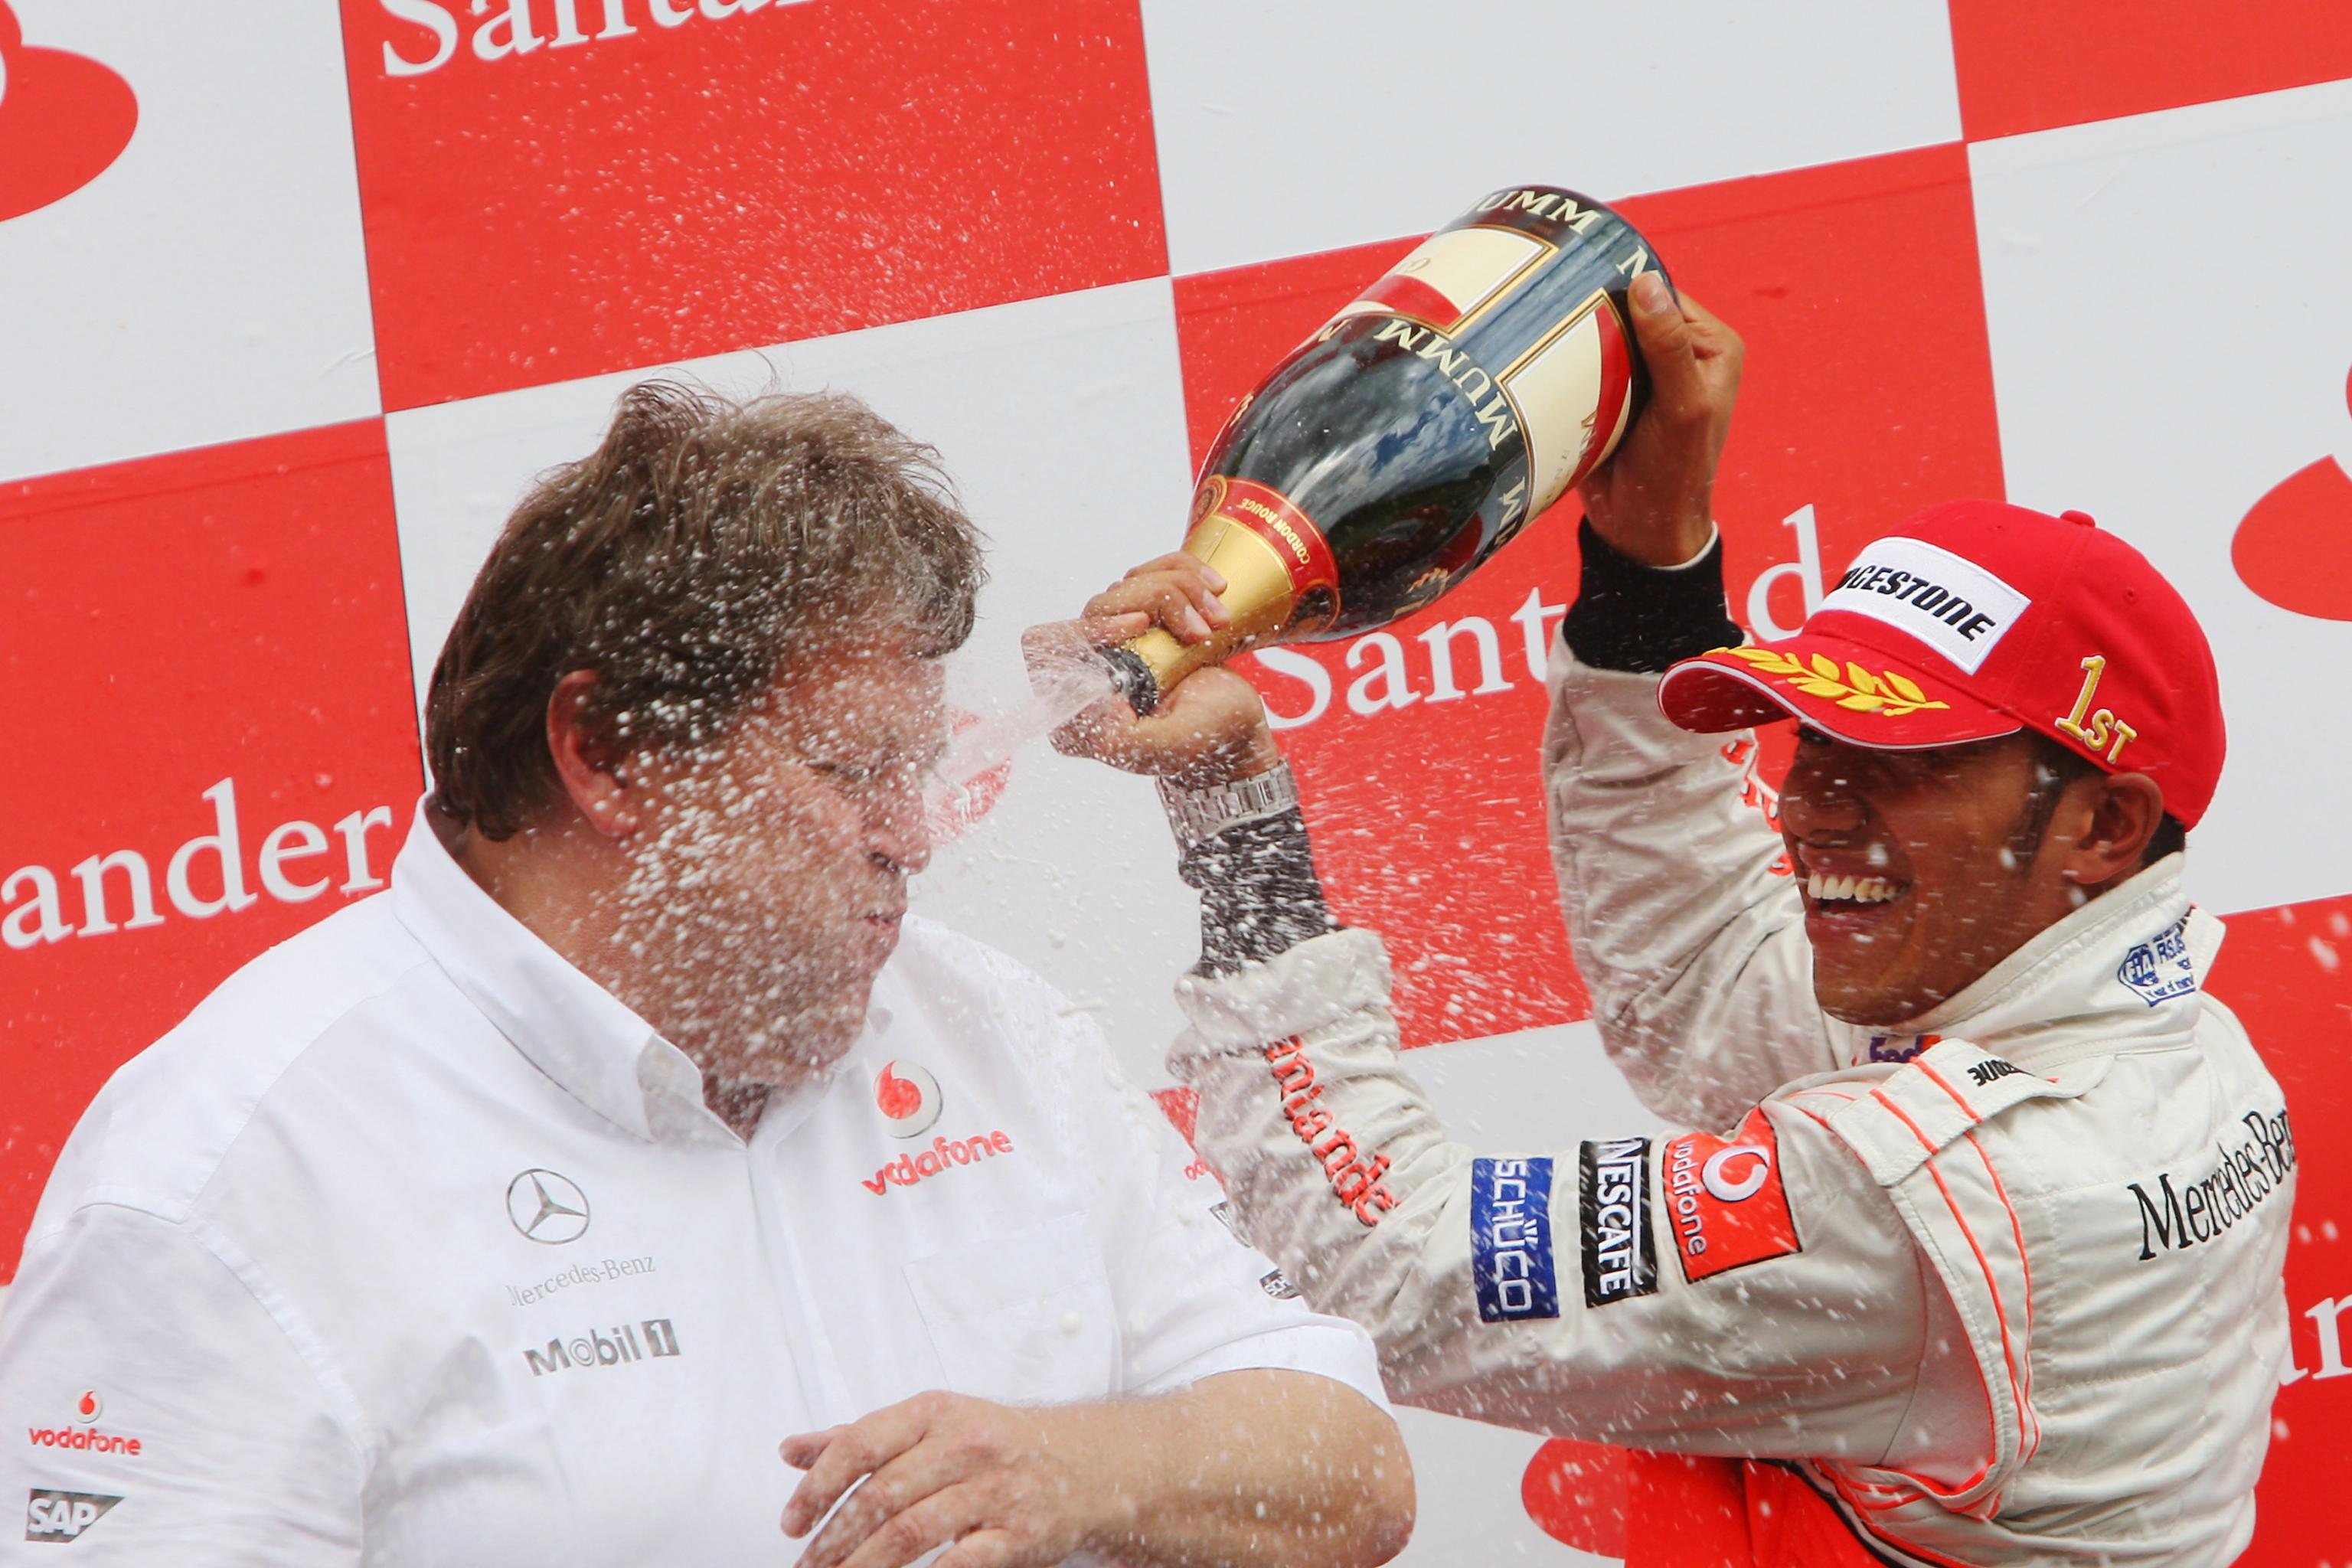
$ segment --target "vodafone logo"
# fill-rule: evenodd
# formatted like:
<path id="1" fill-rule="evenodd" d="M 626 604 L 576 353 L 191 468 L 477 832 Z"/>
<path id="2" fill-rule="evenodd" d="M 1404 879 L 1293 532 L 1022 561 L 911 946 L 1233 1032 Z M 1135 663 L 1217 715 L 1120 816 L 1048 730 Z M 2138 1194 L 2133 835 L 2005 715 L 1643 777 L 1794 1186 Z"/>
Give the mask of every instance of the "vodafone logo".
<path id="1" fill-rule="evenodd" d="M 6 0 L 0 0 L 0 222 L 47 206 L 89 184 L 113 163 L 129 142 L 138 119 L 137 100 L 129 84 L 110 68 L 80 55 L 25 45 L 20 24 Z"/>
<path id="2" fill-rule="evenodd" d="M 1662 1163 L 1664 1205 L 1685 1279 L 1693 1285 L 1725 1271 L 1801 1250 L 1785 1190 L 1777 1170 L 1777 1136 L 1761 1107 L 1752 1110 L 1729 1139 L 1695 1131 L 1667 1142 Z"/>
<path id="3" fill-rule="evenodd" d="M 2247 513 L 2232 539 L 2232 565 L 2248 588 L 2265 600 L 2293 613 L 2323 619 L 2352 620 L 2352 477 L 2335 458 L 2323 458 L 2296 471 L 2263 496 Z M 2347 379 L 2347 400 L 2352 405 L 2352 379 Z"/>
<path id="4" fill-rule="evenodd" d="M 935 1078 L 918 1065 L 893 1060 L 886 1064 L 874 1081 L 875 1100 L 892 1136 L 902 1139 L 914 1138 L 927 1131 L 939 1120 L 944 1100 Z"/>
<path id="5" fill-rule="evenodd" d="M 100 1430 L 94 1426 L 104 1411 L 104 1400 L 96 1388 L 86 1388 L 77 1394 L 71 1407 L 68 1426 L 27 1429 L 28 1442 L 31 1447 L 103 1454 L 117 1454 L 131 1458 L 140 1457 L 143 1445 L 137 1437 Z"/>
<path id="6" fill-rule="evenodd" d="M 1739 1203 L 1752 1196 L 1762 1188 L 1771 1173 L 1773 1163 L 1771 1151 L 1753 1144 L 1733 1144 L 1718 1151 L 1706 1159 L 1701 1169 L 1701 1183 L 1712 1196 L 1725 1203 Z"/>

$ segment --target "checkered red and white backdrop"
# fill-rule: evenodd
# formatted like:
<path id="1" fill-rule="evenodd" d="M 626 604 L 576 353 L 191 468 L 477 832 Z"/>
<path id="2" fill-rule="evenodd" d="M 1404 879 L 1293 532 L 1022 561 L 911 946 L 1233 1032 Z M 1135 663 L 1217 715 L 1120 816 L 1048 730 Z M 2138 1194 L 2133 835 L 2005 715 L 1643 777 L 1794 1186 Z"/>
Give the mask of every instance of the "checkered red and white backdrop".
<path id="1" fill-rule="evenodd" d="M 505 510 L 537 468 L 585 450 L 623 384 L 677 366 L 724 388 L 844 386 L 940 447 L 995 546 L 967 689 L 1014 681 L 1013 638 L 1179 534 L 1192 462 L 1234 398 L 1327 311 L 1481 191 L 1517 179 L 1568 184 L 1622 205 L 1685 286 L 1748 335 L 1751 369 L 1720 492 L 1736 610 L 1760 630 L 1791 626 L 1854 546 L 1919 503 L 1969 493 L 2093 511 L 2180 584 L 2215 642 L 2231 716 L 2231 768 L 2191 855 L 2196 889 L 2232 928 L 2215 978 L 2286 1083 L 2307 1156 L 2288 1278 L 2295 1335 L 2252 1562 L 2305 1564 L 2352 1556 L 2335 1499 L 2352 1418 L 2352 1163 L 2328 1134 L 2352 1110 L 2352 837 L 2342 826 L 2352 619 L 2352 13 L 2336 0 L 2273 0 L 2252 26 L 2202 0 L 1701 0 L 1673 9 L 1529 0 L 1337 5 L 1199 0 L 0 0 L 0 573 L 9 756 L 0 795 L 0 1279 L 62 1137 L 102 1079 L 243 959 L 381 882 L 419 786 L 416 685 Z M 1535 777 L 1541 649 L 1576 584 L 1568 520 L 1555 516 L 1454 597 L 1389 633 L 1261 661 L 1341 911 L 1389 935 L 1417 1066 L 1466 1135 L 1542 1147 L 1643 1121 L 1601 1059 L 1552 904 Z M 1003 942 L 1099 1015 L 1136 1077 L 1154 1082 L 1193 920 L 1145 788 L 1037 751 L 927 880 L 930 911 Z M 1606 1477 L 1523 1436 L 1413 1415 L 1427 1564 L 1473 1545 L 1564 1563 L 1613 1549 Z"/>

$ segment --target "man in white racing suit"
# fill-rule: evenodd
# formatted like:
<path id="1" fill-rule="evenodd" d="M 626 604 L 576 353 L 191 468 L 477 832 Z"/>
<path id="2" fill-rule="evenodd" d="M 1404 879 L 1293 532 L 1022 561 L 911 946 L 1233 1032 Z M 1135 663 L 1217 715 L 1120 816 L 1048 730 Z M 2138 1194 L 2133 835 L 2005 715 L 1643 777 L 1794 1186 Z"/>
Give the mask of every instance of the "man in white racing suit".
<path id="1" fill-rule="evenodd" d="M 1930 509 L 1867 547 L 1794 638 L 1748 647 L 1727 617 L 1709 490 L 1739 376 L 1738 339 L 1649 278 L 1633 298 L 1654 404 L 1586 498 L 1582 586 L 1553 657 L 1544 767 L 1555 858 L 1568 924 L 1603 1042 L 1646 1106 L 1680 1127 L 1549 1150 L 1482 1150 L 1451 1140 L 1400 1061 L 1384 950 L 1370 931 L 1332 929 L 1259 706 L 1236 676 L 1204 670 L 1150 720 L 1099 709 L 1060 738 L 1063 747 L 1161 775 L 1203 905 L 1204 961 L 1179 987 L 1191 1023 L 1171 1068 L 1202 1092 L 1198 1142 L 1225 1177 L 1245 1231 L 1318 1306 L 1372 1330 L 1392 1396 L 1437 1410 L 1636 1448 L 1631 1563 L 2222 1564 L 2245 1547 L 2288 1329 L 2281 1280 L 2295 1155 L 2282 1095 L 2231 1014 L 2201 989 L 2221 928 L 2188 900 L 2180 845 L 2213 795 L 2224 743 L 2214 664 L 2188 606 L 2136 552 L 2084 518 L 1974 501 Z M 1195 641 L 1217 616 L 1207 581 L 1175 556 L 1143 566 L 1087 606 L 1098 639 L 1150 618 Z M 1751 724 L 1794 716 L 1801 725 L 1774 834 L 1744 796 Z"/>

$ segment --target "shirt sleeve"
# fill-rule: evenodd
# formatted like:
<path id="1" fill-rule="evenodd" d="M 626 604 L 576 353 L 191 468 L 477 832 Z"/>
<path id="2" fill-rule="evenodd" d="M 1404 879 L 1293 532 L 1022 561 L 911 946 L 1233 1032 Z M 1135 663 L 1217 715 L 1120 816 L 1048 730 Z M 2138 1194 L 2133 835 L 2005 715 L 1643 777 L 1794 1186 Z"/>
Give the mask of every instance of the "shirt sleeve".
<path id="1" fill-rule="evenodd" d="M 1220 1373 L 1264 1368 L 1310 1373 L 1340 1382 L 1386 1410 L 1377 1356 L 1366 1331 L 1352 1322 L 1309 1310 L 1274 1263 L 1244 1240 L 1215 1171 L 1189 1147 L 1160 1109 L 1112 1067 L 1107 1044 L 1090 1020 L 1075 1015 L 1066 1026 L 1080 1036 L 1064 1060 L 1094 1064 L 1073 1070 L 1074 1091 L 1088 1113 L 1077 1119 L 1097 1183 L 1091 1203 L 1119 1319 L 1123 1385 L 1131 1394 L 1162 1393 Z"/>
<path id="2" fill-rule="evenodd" d="M 26 1542 L 72 1542 L 79 1563 L 175 1563 L 195 1568 L 344 1568 L 361 1562 L 361 1464 L 356 1446 L 311 1367 L 241 1273 L 183 1226 L 134 1208 L 100 1204 L 82 1207 L 29 1243 L 0 1321 L 0 1399 L 9 1431 L 28 1431 L 27 1446 L 5 1445 L 0 1495 L 26 1498 Z"/>
<path id="3" fill-rule="evenodd" d="M 1188 977 L 1179 993 L 1191 1023 L 1171 1066 L 1201 1093 L 1199 1140 L 1227 1174 L 1247 1233 L 1297 1280 L 1307 1300 L 1371 1330 L 1392 1396 L 1410 1404 L 1532 1430 L 1686 1452 L 1877 1459 L 1900 1445 L 1918 1384 L 1929 1308 L 1921 1257 L 1885 1192 L 1823 1124 L 1788 1103 L 1764 1103 L 1727 1136 L 1640 1131 L 1550 1152 L 1479 1151 L 1448 1139 L 1418 1086 L 1401 1070 L 1381 944 L 1366 932 L 1330 935 L 1228 977 Z"/>
<path id="4" fill-rule="evenodd" d="M 1696 735 L 1675 727 L 1657 710 L 1657 676 L 1586 666 L 1563 641 L 1553 648 L 1543 762 L 1551 851 L 1569 934 L 1603 1045 L 1643 1104 L 1664 1119 L 1702 1126 L 1722 1126 L 1786 1081 L 1840 1067 L 1848 1032 L 1823 1015 L 1814 998 L 1801 898 L 1783 859 L 1784 846 L 1749 797 L 1752 735 Z"/>

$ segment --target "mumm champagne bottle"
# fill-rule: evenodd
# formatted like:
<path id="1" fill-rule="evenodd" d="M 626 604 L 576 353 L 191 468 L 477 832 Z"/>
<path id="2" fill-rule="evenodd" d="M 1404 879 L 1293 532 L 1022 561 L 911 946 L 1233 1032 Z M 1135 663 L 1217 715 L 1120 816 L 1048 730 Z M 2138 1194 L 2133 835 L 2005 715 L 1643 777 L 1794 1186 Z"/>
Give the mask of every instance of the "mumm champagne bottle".
<path id="1" fill-rule="evenodd" d="M 1188 647 L 1157 627 L 1108 652 L 1120 692 L 1141 713 L 1192 669 L 1256 646 L 1356 636 L 1424 607 L 1463 579 L 1611 454 L 1638 413 L 1647 383 L 1629 326 L 1627 292 L 1633 277 L 1660 267 L 1643 239 L 1615 213 L 1570 190 L 1531 185 L 1494 192 L 1412 252 L 1286 357 L 1227 419 L 1200 472 L 1185 549 L 1223 574 L 1231 622 L 1208 642 Z"/>

